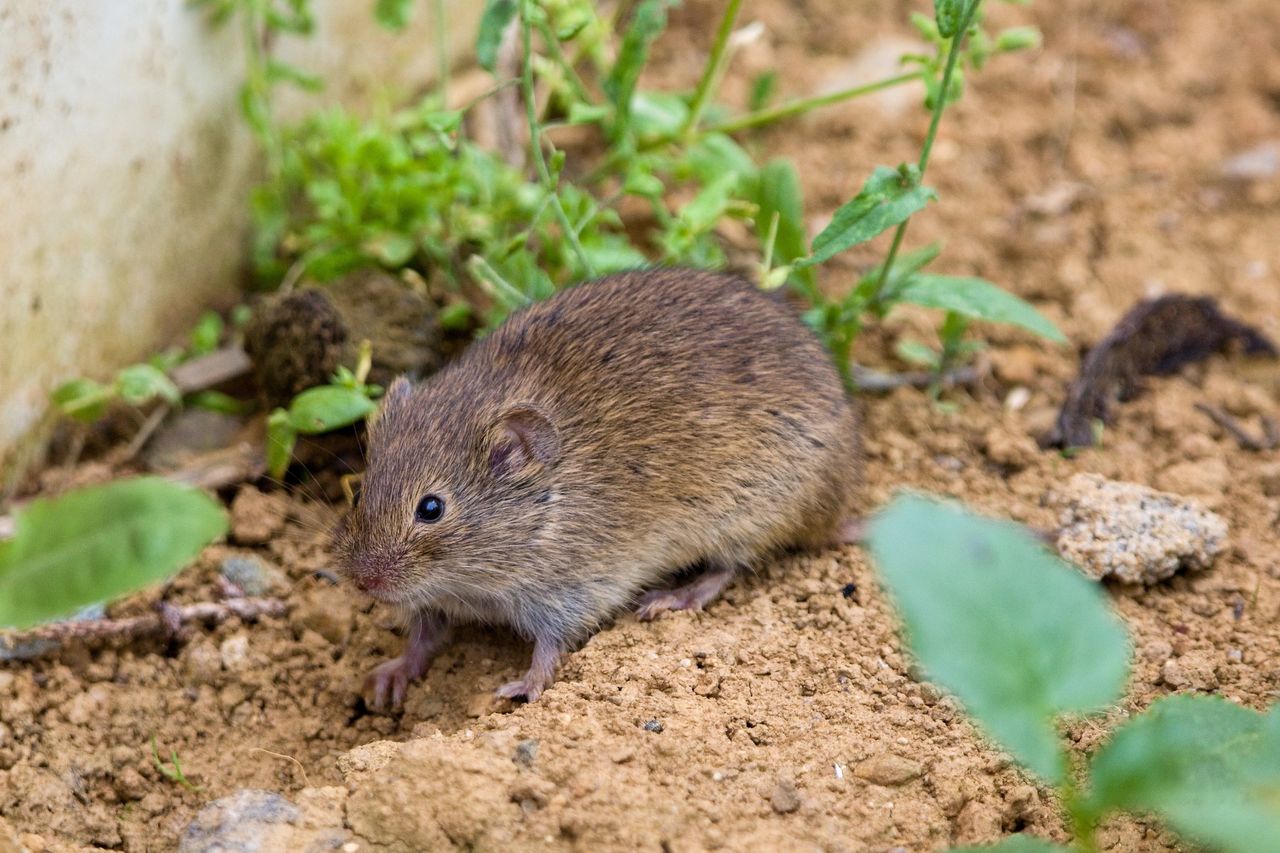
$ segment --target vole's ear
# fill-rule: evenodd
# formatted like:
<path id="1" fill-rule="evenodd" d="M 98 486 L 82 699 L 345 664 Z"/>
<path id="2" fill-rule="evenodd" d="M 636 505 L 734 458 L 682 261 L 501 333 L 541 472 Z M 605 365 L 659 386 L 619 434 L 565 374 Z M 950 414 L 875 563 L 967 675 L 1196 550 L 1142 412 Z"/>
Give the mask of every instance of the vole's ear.
<path id="1" fill-rule="evenodd" d="M 522 404 L 507 410 L 499 419 L 495 426 L 489 459 L 495 474 L 502 476 L 514 474 L 531 466 L 552 467 L 559 458 L 561 447 L 559 433 L 552 421 L 539 409 L 531 405 Z"/>
<path id="2" fill-rule="evenodd" d="M 401 376 L 394 379 L 383 395 L 379 406 L 375 414 L 370 418 L 369 423 L 371 427 L 378 421 L 382 420 L 385 415 L 395 410 L 404 404 L 411 397 L 412 385 L 406 377 Z"/>

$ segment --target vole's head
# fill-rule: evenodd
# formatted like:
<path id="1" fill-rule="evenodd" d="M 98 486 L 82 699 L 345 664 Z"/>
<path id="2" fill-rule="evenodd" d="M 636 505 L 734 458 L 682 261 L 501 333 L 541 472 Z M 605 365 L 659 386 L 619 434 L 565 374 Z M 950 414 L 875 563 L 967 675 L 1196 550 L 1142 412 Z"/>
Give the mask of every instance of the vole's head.
<path id="1" fill-rule="evenodd" d="M 548 415 L 536 405 L 491 399 L 459 382 L 434 382 L 416 389 L 400 378 L 393 383 L 368 434 L 368 464 L 352 510 L 336 532 L 333 549 L 340 566 L 357 587 L 381 601 L 403 604 L 427 604 L 446 598 L 473 600 L 515 584 L 527 551 L 548 519 L 554 500 L 552 474 L 560 455 L 560 435 Z"/>

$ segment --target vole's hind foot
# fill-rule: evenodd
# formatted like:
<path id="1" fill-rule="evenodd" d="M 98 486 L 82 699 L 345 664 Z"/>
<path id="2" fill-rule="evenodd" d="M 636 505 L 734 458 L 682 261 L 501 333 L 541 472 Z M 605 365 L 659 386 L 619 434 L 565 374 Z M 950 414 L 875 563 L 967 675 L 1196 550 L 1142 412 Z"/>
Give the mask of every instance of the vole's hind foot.
<path id="1" fill-rule="evenodd" d="M 544 691 L 553 683 L 555 674 L 562 652 L 561 644 L 552 640 L 537 639 L 535 643 L 532 661 L 530 668 L 521 679 L 507 683 L 499 687 L 495 692 L 498 697 L 512 700 L 522 697 L 528 702 L 537 701 Z"/>
<path id="2" fill-rule="evenodd" d="M 449 629 L 441 618 L 433 614 L 416 613 L 412 618 L 407 646 L 403 654 L 379 665 L 365 678 L 364 689 L 365 694 L 372 692 L 372 709 L 379 710 L 402 705 L 407 693 L 408 685 L 426 673 L 433 659 L 448 638 Z"/>
<path id="3" fill-rule="evenodd" d="M 720 566 L 714 564 L 689 583 L 673 589 L 653 590 L 642 595 L 637 606 L 637 617 L 642 621 L 651 621 L 663 612 L 679 610 L 700 610 L 719 595 L 737 573 L 733 566 Z"/>

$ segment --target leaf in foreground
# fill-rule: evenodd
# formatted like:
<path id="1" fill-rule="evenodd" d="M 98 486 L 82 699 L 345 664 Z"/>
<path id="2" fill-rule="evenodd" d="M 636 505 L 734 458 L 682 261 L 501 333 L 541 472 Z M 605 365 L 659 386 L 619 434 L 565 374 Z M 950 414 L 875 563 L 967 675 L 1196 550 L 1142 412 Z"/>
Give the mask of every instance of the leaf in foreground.
<path id="1" fill-rule="evenodd" d="M 906 278 L 882 296 L 885 301 L 901 302 L 952 311 L 974 319 L 1017 325 L 1055 342 L 1066 343 L 1066 338 L 1059 329 L 1027 302 L 986 280 L 974 277 L 958 277 L 919 273 Z"/>
<path id="2" fill-rule="evenodd" d="M 56 498 L 37 500 L 17 515 L 14 539 L 0 543 L 0 627 L 26 628 L 44 621 L 69 616 L 86 605 L 119 597 L 171 576 L 197 555 L 201 548 L 226 531 L 226 516 L 218 502 L 202 492 L 156 478 L 139 478 L 76 490 Z"/>
<path id="3" fill-rule="evenodd" d="M 956 694 L 983 729 L 1023 765 L 1053 783 L 1064 779 L 1064 761 L 1053 721 L 1059 714 L 1099 710 L 1119 698 L 1129 669 L 1126 631 L 1106 605 L 1097 586 L 1055 556 L 1021 526 L 976 516 L 957 506 L 908 495 L 897 500 L 871 524 L 870 544 L 880 571 L 900 610 L 909 645 L 931 679 Z"/>
<path id="4" fill-rule="evenodd" d="M 881 166 L 876 168 L 856 197 L 838 209 L 831 222 L 813 241 L 812 256 L 798 262 L 797 266 L 804 267 L 816 265 L 853 246 L 867 241 L 889 228 L 900 224 L 937 197 L 933 189 L 920 185 L 920 172 L 914 167 L 905 167 L 901 170 Z"/>
<path id="5" fill-rule="evenodd" d="M 1155 703 L 1150 709 L 1119 728 L 1097 754 L 1091 765 L 1092 789 L 1089 805 L 1097 818 L 1114 809 L 1157 813 L 1178 831 L 1223 851 L 1280 850 L 1280 705 L 1265 716 L 1215 696 L 1171 696 Z"/>

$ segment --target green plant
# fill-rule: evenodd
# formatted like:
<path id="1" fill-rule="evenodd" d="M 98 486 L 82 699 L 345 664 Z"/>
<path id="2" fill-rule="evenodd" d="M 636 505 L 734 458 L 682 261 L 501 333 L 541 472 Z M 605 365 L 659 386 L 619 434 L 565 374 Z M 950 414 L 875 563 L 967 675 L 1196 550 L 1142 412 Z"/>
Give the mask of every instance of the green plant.
<path id="1" fill-rule="evenodd" d="M 1066 754 L 1056 728 L 1062 719 L 1103 711 L 1119 700 L 1129 673 L 1129 650 L 1125 628 L 1107 608 L 1100 588 L 1054 555 L 1025 530 L 1013 524 L 980 518 L 958 507 L 915 497 L 899 498 L 871 524 L 870 543 L 879 571 L 901 614 L 907 642 L 929 678 L 956 695 L 982 730 L 1029 772 L 1058 790 L 1077 851 L 1095 851 L 1094 832 L 1104 817 L 1118 810 L 1153 815 L 1196 841 L 1226 851 L 1280 850 L 1280 706 L 1263 715 L 1214 697 L 1172 696 L 1122 724 L 1090 760 Z M 1015 838 L 998 847 L 1004 850 L 1063 850 L 1044 841 Z"/>
<path id="2" fill-rule="evenodd" d="M 66 617 L 89 605 L 119 597 L 171 576 L 192 559 L 205 545 L 225 532 L 227 523 L 223 508 L 206 494 L 156 478 L 139 478 L 80 489 L 52 499 L 39 499 L 17 513 L 14 538 L 0 542 L 0 628 L 25 628 L 46 621 Z"/>
<path id="3" fill-rule="evenodd" d="M 202 314 L 189 335 L 187 347 L 174 347 L 156 355 L 145 362 L 128 366 L 118 371 L 112 381 L 104 384 L 91 379 L 79 377 L 59 385 L 50 395 L 50 399 L 64 415 L 86 423 L 98 420 L 117 402 L 140 407 L 159 400 L 171 406 L 183 404 L 219 411 L 237 413 L 245 410 L 245 404 L 219 392 L 207 390 L 184 396 L 167 373 L 178 365 L 216 350 L 223 338 L 226 324 L 220 315 L 211 310 Z M 237 326 L 242 325 L 245 318 L 241 316 Z"/>
<path id="4" fill-rule="evenodd" d="M 157 741 L 157 736 L 153 734 L 151 742 L 153 760 L 157 769 L 163 776 L 193 792 L 200 792 L 204 787 L 192 783 L 185 774 L 182 767 L 176 750 L 171 750 L 169 763 L 163 762 L 159 753 Z"/>
<path id="5" fill-rule="evenodd" d="M 299 436 L 324 433 L 360 422 L 377 409 L 374 400 L 384 391 L 380 386 L 364 384 L 371 366 L 372 351 L 369 342 L 365 340 L 361 347 L 358 363 L 354 372 L 342 365 L 338 368 L 330 384 L 310 388 L 295 396 L 288 408 L 277 408 L 268 416 L 267 449 L 268 471 L 273 478 L 283 479 Z"/>

